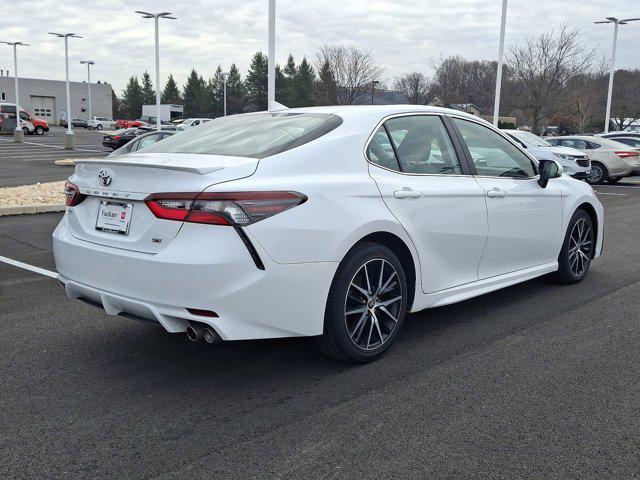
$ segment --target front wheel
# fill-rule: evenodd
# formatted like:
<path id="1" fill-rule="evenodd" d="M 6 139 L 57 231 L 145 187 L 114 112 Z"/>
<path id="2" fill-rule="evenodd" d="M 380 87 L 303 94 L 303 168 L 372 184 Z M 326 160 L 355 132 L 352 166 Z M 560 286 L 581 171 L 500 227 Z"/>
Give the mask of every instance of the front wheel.
<path id="1" fill-rule="evenodd" d="M 570 284 L 577 283 L 584 279 L 588 272 L 595 248 L 596 236 L 593 223 L 590 216 L 583 210 L 577 210 L 572 217 L 568 227 L 562 249 L 558 258 L 559 268 L 556 273 L 556 277 L 560 282 Z"/>
<path id="2" fill-rule="evenodd" d="M 602 163 L 598 162 L 592 162 L 590 174 L 586 178 L 587 183 L 594 185 L 599 185 L 604 183 L 609 177 L 607 169 Z"/>
<path id="3" fill-rule="evenodd" d="M 98 124 L 96 127 L 97 130 L 102 130 L 103 128 L 102 124 Z"/>
<path id="4" fill-rule="evenodd" d="M 334 277 L 329 294 L 325 314 L 324 334 L 316 339 L 316 344 L 326 354 L 344 361 L 355 363 L 366 363 L 379 357 L 390 347 L 402 328 L 407 307 L 408 291 L 405 272 L 400 261 L 393 251 L 382 245 L 374 243 L 363 243 L 353 248 L 342 261 Z"/>

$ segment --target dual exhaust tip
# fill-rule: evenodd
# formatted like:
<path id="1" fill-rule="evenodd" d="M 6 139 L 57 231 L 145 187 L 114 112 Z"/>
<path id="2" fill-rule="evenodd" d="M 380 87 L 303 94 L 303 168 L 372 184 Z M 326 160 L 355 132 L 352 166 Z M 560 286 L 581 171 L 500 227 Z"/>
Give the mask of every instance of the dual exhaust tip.
<path id="1" fill-rule="evenodd" d="M 190 324 L 187 328 L 186 333 L 187 337 L 190 341 L 195 342 L 199 341 L 203 339 L 210 344 L 223 340 L 221 338 L 214 329 L 208 326 L 204 326 L 195 324 Z"/>

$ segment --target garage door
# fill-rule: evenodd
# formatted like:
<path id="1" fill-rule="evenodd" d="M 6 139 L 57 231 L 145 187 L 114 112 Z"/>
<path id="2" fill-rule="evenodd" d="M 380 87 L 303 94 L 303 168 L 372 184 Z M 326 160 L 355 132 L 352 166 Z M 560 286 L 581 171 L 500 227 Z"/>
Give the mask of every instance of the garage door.
<path id="1" fill-rule="evenodd" d="M 33 108 L 33 115 L 47 120 L 52 121 L 56 118 L 55 111 L 55 97 L 37 96 L 31 96 L 31 104 Z"/>

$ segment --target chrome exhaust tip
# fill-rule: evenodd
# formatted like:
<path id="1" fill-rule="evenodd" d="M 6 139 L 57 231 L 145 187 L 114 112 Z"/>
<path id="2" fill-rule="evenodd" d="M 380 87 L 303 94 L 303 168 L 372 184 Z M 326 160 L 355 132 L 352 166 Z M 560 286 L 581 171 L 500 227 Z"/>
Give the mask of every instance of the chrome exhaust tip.
<path id="1" fill-rule="evenodd" d="M 202 327 L 191 325 L 190 324 L 187 328 L 186 332 L 187 336 L 190 341 L 194 342 L 198 341 L 203 338 L 203 331 Z"/>
<path id="2" fill-rule="evenodd" d="M 204 339 L 207 343 L 212 344 L 222 340 L 215 330 L 210 327 L 205 327 L 203 330 L 203 335 Z"/>

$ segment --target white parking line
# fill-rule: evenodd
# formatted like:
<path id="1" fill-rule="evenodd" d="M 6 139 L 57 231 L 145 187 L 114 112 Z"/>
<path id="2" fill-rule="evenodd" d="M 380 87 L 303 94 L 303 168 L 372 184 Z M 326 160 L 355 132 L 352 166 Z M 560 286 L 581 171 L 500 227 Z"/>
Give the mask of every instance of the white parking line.
<path id="1" fill-rule="evenodd" d="M 2 256 L 0 256 L 0 262 L 1 262 L 17 267 L 40 274 L 46 276 L 56 279 L 58 278 L 58 273 L 54 272 L 31 265 L 18 261 Z"/>
<path id="2" fill-rule="evenodd" d="M 66 148 L 63 146 L 55 145 L 38 143 L 34 142 L 26 142 L 25 140 L 24 144 L 29 145 L 33 145 L 45 147 L 49 148 L 62 149 L 64 150 Z M 74 150 L 86 151 L 93 152 L 101 152 L 98 150 L 91 150 L 87 149 L 75 148 Z M 8 142 L 12 141 L 13 140 L 8 140 L 0 139 L 1 140 Z"/>

